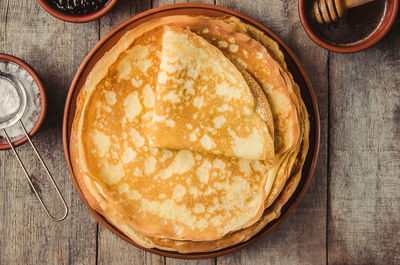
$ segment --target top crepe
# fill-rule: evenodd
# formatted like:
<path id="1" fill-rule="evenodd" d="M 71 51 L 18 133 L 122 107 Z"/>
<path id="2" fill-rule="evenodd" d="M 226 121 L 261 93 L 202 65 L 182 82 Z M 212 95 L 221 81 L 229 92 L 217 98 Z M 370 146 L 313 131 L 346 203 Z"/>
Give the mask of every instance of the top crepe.
<path id="1" fill-rule="evenodd" d="M 236 31 L 225 22 L 203 17 L 175 16 L 152 20 L 130 31 L 107 53 L 95 65 L 79 95 L 76 114 L 71 134 L 71 158 L 78 183 L 87 188 L 84 194 L 89 203 L 123 231 L 133 231 L 142 235 L 162 239 L 205 241 L 217 240 L 230 233 L 250 226 L 259 220 L 265 207 L 264 203 L 279 172 L 285 172 L 286 159 L 299 147 L 300 135 L 297 97 L 291 88 L 291 80 L 260 43 Z M 271 123 L 265 120 L 267 127 L 266 133 L 274 137 L 274 157 L 271 161 L 249 160 L 231 156 L 217 155 L 206 151 L 172 150 L 150 147 L 150 137 L 153 133 L 154 115 L 159 69 L 163 56 L 163 38 L 166 30 L 178 34 L 184 34 L 202 38 L 220 49 L 225 56 L 234 63 L 248 84 L 252 80 L 262 86 L 269 102 L 262 109 L 273 116 L 273 132 L 269 131 Z M 262 102 L 262 97 L 253 96 L 256 104 L 251 111 L 257 110 Z"/>
<path id="2" fill-rule="evenodd" d="M 184 149 L 233 157 L 257 160 L 273 159 L 274 155 L 274 149 L 273 140 L 268 131 L 267 125 L 255 111 L 254 99 L 246 82 L 240 72 L 229 59 L 225 57 L 221 51 L 201 37 L 188 30 L 175 27 L 165 27 L 162 41 L 162 53 L 157 85 L 151 137 L 151 146 L 161 148 Z M 258 94 L 265 97 L 262 92 Z"/>
<path id="3" fill-rule="evenodd" d="M 86 104 L 78 104 L 84 108 L 74 130 L 77 134 L 78 148 L 77 162 L 85 175 L 94 180 L 101 193 L 99 200 L 106 199 L 107 204 L 118 210 L 118 213 L 130 219 L 130 224 L 134 229 L 146 235 L 164 238 L 199 240 L 211 240 L 219 238 L 228 233 L 250 225 L 258 220 L 264 210 L 266 171 L 269 165 L 261 161 L 240 159 L 204 153 L 197 153 L 187 150 L 156 149 L 149 147 L 157 74 L 160 58 L 154 55 L 161 51 L 162 29 L 156 29 L 136 38 L 134 44 L 120 55 L 117 61 L 110 66 L 106 77 L 99 82 L 89 95 L 81 94 L 80 100 Z"/>

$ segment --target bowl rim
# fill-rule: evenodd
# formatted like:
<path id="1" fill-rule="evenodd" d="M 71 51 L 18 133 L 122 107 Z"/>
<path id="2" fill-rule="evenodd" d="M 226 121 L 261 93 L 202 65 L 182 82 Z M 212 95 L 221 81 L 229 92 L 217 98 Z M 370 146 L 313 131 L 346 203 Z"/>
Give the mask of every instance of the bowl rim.
<path id="1" fill-rule="evenodd" d="M 325 41 L 316 34 L 314 32 L 311 28 L 306 14 L 307 10 L 306 3 L 312 0 L 298 0 L 298 10 L 301 23 L 304 29 L 310 38 L 317 44 L 321 47 L 328 50 L 335 52 L 342 53 L 353 53 L 361 51 L 371 47 L 380 41 L 388 32 L 391 28 L 396 18 L 399 6 L 399 0 L 390 0 L 393 4 L 392 9 L 386 12 L 391 12 L 383 16 L 387 17 L 388 15 L 389 18 L 387 23 L 382 23 L 368 36 L 364 39 L 357 42 L 346 45 L 336 45 L 332 43 Z M 382 30 L 375 30 L 380 29 Z"/>
<path id="2" fill-rule="evenodd" d="M 32 77 L 37 85 L 38 86 L 41 100 L 41 109 L 40 114 L 33 128 L 28 132 L 29 136 L 33 137 L 37 132 L 39 128 L 42 124 L 44 120 L 46 113 L 46 109 L 47 105 L 45 92 L 44 87 L 39 77 L 36 73 L 30 66 L 20 59 L 11 55 L 0 53 L 0 61 L 7 61 L 12 62 L 18 65 L 27 71 Z M 19 146 L 23 144 L 28 140 L 26 136 L 24 136 L 17 140 L 12 142 L 15 147 Z M 11 148 L 7 142 L 0 145 L 0 150 L 6 150 Z"/>
<path id="3" fill-rule="evenodd" d="M 152 253 L 172 258 L 187 259 L 211 258 L 228 254 L 243 248 L 255 242 L 273 230 L 282 223 L 293 209 L 297 206 L 304 194 L 311 180 L 316 164 L 319 151 L 320 137 L 320 120 L 316 97 L 309 78 L 300 64 L 298 59 L 285 43 L 272 32 L 256 20 L 238 12 L 228 8 L 209 4 L 191 3 L 186 3 L 182 4 L 176 4 L 168 5 L 148 10 L 132 17 L 113 29 L 102 38 L 88 54 L 80 66 L 71 84 L 67 97 L 64 111 L 63 124 L 63 139 L 64 153 L 69 172 L 74 185 L 85 204 L 96 220 L 107 228 L 117 236 L 134 246 Z M 69 155 L 69 142 L 68 127 L 70 116 L 70 109 L 74 92 L 82 74 L 91 58 L 101 47 L 106 41 L 119 31 L 123 29 L 130 24 L 148 17 L 165 12 L 170 12 L 176 9 L 185 9 L 192 10 L 205 9 L 205 11 L 216 11 L 222 14 L 235 16 L 248 23 L 253 25 L 267 34 L 272 38 L 279 43 L 280 47 L 290 57 L 302 78 L 306 87 L 310 97 L 315 127 L 313 131 L 315 135 L 313 141 L 314 146 L 310 166 L 307 177 L 300 190 L 296 189 L 292 197 L 294 200 L 284 213 L 283 212 L 279 218 L 273 221 L 274 223 L 264 231 L 265 228 L 248 240 L 227 248 L 214 251 L 199 253 L 182 253 L 163 250 L 155 248 L 144 248 L 127 237 L 110 223 L 101 215 L 89 206 L 75 178 Z M 293 197 L 297 194 L 296 198 Z"/>
<path id="4" fill-rule="evenodd" d="M 105 6 L 98 10 L 92 13 L 84 15 L 72 15 L 63 13 L 59 11 L 53 7 L 45 0 L 37 0 L 41 7 L 47 11 L 48 13 L 57 18 L 67 22 L 76 23 L 83 23 L 95 20 L 103 16 L 104 15 L 111 10 L 117 2 L 119 0 L 109 0 L 109 2 L 105 4 Z"/>

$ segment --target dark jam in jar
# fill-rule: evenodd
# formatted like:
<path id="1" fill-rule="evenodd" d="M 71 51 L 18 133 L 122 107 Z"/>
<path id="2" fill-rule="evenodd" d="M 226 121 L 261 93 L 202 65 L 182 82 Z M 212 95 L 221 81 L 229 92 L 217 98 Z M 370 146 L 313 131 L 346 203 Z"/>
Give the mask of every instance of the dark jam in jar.
<path id="1" fill-rule="evenodd" d="M 59 10 L 60 12 L 71 15 L 85 15 L 93 13 L 99 10 L 105 6 L 110 0 L 47 0 L 48 3 Z"/>
<path id="2" fill-rule="evenodd" d="M 387 6 L 387 0 L 377 0 L 351 9 L 350 8 L 347 14 L 337 22 L 328 24 L 319 24 L 316 22 L 312 22 L 313 31 L 323 39 L 332 43 L 344 45 L 360 41 L 366 38 L 374 32 L 381 22 L 385 14 Z M 309 6 L 308 10 L 312 10 L 312 5 L 315 0 L 308 1 Z M 310 16 L 310 21 L 313 21 Z"/>

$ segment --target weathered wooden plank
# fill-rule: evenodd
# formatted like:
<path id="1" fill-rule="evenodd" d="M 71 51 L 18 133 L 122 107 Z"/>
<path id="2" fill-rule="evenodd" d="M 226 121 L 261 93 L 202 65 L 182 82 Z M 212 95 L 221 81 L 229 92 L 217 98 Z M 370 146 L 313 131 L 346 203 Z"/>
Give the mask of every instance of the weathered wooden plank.
<path id="1" fill-rule="evenodd" d="M 328 105 L 327 52 L 320 48 L 309 39 L 302 27 L 299 20 L 297 6 L 297 1 L 226 1 L 218 0 L 216 4 L 226 6 L 250 16 L 261 22 L 282 38 L 295 53 L 309 75 L 317 96 L 321 117 L 321 143 L 318 163 L 311 183 L 304 197 L 295 210 L 279 228 L 254 245 L 237 252 L 217 259 L 217 264 L 326 264 L 325 238 L 326 230 L 326 183 L 327 151 Z"/>
<path id="2" fill-rule="evenodd" d="M 99 20 L 100 26 L 100 37 L 102 37 L 112 29 L 120 24 L 129 18 L 138 14 L 151 8 L 151 0 L 138 0 L 136 1 L 118 1 L 116 5 L 109 13 L 104 16 Z"/>
<path id="3" fill-rule="evenodd" d="M 133 246 L 118 238 L 105 228 L 99 225 L 98 244 L 98 264 L 101 265 L 116 264 L 120 265 L 127 264 L 155 264 L 164 265 L 164 258 L 144 251 Z M 143 0 L 141 1 L 119 1 L 112 11 L 100 19 L 100 36 L 104 35 L 112 29 L 130 17 L 147 9 L 150 8 L 151 1 Z"/>
<path id="4" fill-rule="evenodd" d="M 60 187 L 71 210 L 69 217 L 63 223 L 54 223 L 47 218 L 29 187 L 17 162 L 9 151 L 0 152 L 1 164 L 0 175 L 0 206 L 2 213 L 0 217 L 0 264 L 95 264 L 95 242 L 96 224 L 81 201 L 70 180 L 64 160 L 61 133 L 63 108 L 68 87 L 79 64 L 98 38 L 98 27 L 96 22 L 81 25 L 66 23 L 54 18 L 48 14 L 38 5 L 37 1 L 10 1 L 10 5 L 7 11 L 7 21 L 4 16 L 5 1 L 0 1 L 1 27 L 6 23 L 6 40 L 2 39 L 2 52 L 14 55 L 24 60 L 36 70 L 44 84 L 48 100 L 48 106 L 47 117 L 38 135 L 34 137 L 34 141 L 43 156 Z M 28 145 L 24 145 L 18 149 L 36 183 L 40 184 L 45 201 L 53 206 L 60 206 L 55 199 L 55 193 L 47 190 L 45 174 Z"/>
<path id="5" fill-rule="evenodd" d="M 214 265 L 215 263 L 215 259 L 210 259 L 192 260 L 186 260 L 178 259 L 166 258 L 166 265 Z"/>
<path id="6" fill-rule="evenodd" d="M 400 264 L 399 250 L 400 244 L 400 174 L 400 89 L 400 54 L 399 50 L 400 42 L 399 27 L 397 27 L 377 45 L 363 52 L 348 55 L 331 54 L 330 67 L 332 103 L 330 109 L 332 115 L 331 140 L 331 168 L 328 225 L 329 231 L 328 242 L 329 264 Z"/>

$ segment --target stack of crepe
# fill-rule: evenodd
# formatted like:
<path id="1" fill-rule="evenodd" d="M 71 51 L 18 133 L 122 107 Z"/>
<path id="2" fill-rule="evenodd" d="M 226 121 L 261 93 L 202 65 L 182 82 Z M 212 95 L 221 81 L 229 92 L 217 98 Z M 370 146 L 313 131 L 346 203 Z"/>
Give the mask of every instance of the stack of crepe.
<path id="1" fill-rule="evenodd" d="M 144 247 L 176 251 L 183 253 L 213 251 L 246 241 L 279 216 L 282 207 L 295 191 L 301 177 L 301 171 L 308 148 L 308 115 L 297 86 L 287 68 L 278 44 L 257 29 L 233 17 L 214 18 L 199 16 L 170 16 L 149 21 L 126 33 L 115 46 L 96 63 L 79 94 L 70 143 L 73 168 L 79 185 L 89 204 L 112 224 L 134 241 Z"/>

